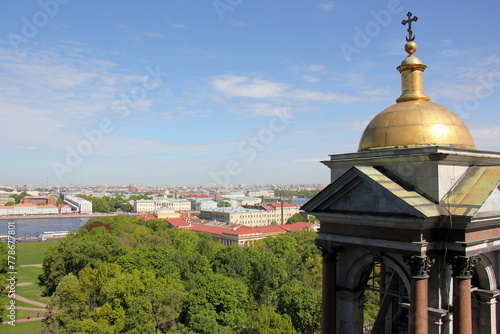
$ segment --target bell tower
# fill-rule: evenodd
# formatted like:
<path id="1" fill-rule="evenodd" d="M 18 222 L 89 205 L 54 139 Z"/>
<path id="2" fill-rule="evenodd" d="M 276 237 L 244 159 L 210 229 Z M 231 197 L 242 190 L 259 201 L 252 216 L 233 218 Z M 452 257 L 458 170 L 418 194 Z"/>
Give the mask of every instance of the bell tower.
<path id="1" fill-rule="evenodd" d="M 432 102 L 424 92 L 424 70 L 428 67 L 413 54 L 418 50 L 411 24 L 418 19 L 408 12 L 408 18 L 402 22 L 409 27 L 405 51 L 409 54 L 397 68 L 401 75 L 402 92 L 396 103 L 379 113 L 368 125 L 362 135 L 357 152 L 331 155 L 329 160 L 321 162 L 330 169 L 332 183 L 302 207 L 304 211 L 317 217 L 321 221 L 317 244 L 323 252 L 323 333 L 374 333 L 450 334 L 497 333 L 497 320 L 500 316 L 497 305 L 500 257 L 500 152 L 477 151 L 472 137 L 465 124 L 451 110 Z M 375 314 L 372 321 L 367 322 L 368 305 Z M 374 294 L 378 297 L 374 302 L 367 297 Z"/>

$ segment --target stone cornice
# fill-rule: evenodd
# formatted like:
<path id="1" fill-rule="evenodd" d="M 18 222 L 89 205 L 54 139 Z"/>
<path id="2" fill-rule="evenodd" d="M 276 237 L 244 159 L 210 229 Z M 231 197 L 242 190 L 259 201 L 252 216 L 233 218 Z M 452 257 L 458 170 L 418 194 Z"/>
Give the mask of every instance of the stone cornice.
<path id="1" fill-rule="evenodd" d="M 400 164 L 401 162 L 410 163 L 437 163 L 445 165 L 459 165 L 468 166 L 473 165 L 477 166 L 496 165 L 500 165 L 500 153 L 497 152 L 461 149 L 452 149 L 436 146 L 431 146 L 422 148 L 406 148 L 387 150 L 360 152 L 342 154 L 330 155 L 330 160 L 322 161 L 322 163 L 330 167 L 333 166 L 339 167 L 343 166 L 362 165 L 383 165 Z"/>

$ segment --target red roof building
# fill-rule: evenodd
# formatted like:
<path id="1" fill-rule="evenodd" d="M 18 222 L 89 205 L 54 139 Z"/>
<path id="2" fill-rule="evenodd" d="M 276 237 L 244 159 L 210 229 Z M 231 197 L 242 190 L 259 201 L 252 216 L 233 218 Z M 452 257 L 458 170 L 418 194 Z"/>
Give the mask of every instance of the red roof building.
<path id="1" fill-rule="evenodd" d="M 144 214 L 137 217 L 140 218 L 146 221 L 152 219 L 157 219 L 157 216 L 153 214 Z"/>
<path id="2" fill-rule="evenodd" d="M 191 227 L 191 223 L 190 223 L 186 220 L 183 218 L 169 218 L 165 220 L 173 226 L 173 227 L 183 229 L 190 229 Z"/>
<path id="3" fill-rule="evenodd" d="M 241 246 L 248 246 L 259 240 L 269 237 L 293 231 L 300 231 L 306 228 L 314 228 L 315 223 L 303 222 L 298 222 L 293 224 L 281 225 L 273 225 L 257 227 L 241 226 L 223 227 L 199 223 L 190 222 L 189 219 L 181 218 L 170 218 L 166 220 L 174 227 L 182 229 L 190 229 L 195 232 L 201 233 L 202 232 L 211 234 L 214 240 L 219 241 L 223 244 L 229 246 L 235 244 Z"/>

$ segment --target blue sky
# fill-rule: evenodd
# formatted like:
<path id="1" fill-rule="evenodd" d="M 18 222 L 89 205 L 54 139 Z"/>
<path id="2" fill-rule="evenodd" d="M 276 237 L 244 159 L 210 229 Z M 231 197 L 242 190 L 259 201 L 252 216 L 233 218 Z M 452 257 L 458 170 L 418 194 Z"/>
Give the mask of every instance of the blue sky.
<path id="1" fill-rule="evenodd" d="M 496 0 L 472 1 L 332 1 L 296 0 L 282 1 L 216 0 L 203 1 L 185 0 L 138 1 L 26 0 L 0 2 L 0 141 L 0 184 L 155 184 L 160 185 L 329 183 L 329 170 L 318 161 L 328 159 L 329 154 L 355 152 L 363 129 L 376 114 L 394 103 L 400 92 L 400 77 L 396 69 L 406 55 L 403 49 L 407 32 L 401 22 L 411 10 L 419 19 L 413 26 L 419 48 L 416 54 L 428 67 L 425 73 L 425 92 L 432 100 L 456 112 L 468 126 L 479 150 L 500 151 L 500 40 L 497 26 L 500 3 Z"/>

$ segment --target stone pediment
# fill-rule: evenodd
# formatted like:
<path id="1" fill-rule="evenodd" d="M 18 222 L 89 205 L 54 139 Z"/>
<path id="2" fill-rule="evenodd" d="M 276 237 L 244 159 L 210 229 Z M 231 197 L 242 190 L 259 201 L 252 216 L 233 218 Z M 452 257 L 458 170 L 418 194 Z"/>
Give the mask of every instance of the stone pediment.
<path id="1" fill-rule="evenodd" d="M 500 179 L 500 166 L 475 166 L 469 168 L 465 173 L 444 197 L 441 202 L 442 205 L 448 207 L 452 215 L 473 217 L 480 214 L 482 216 L 488 215 L 488 211 L 493 215 L 497 215 L 500 210 L 500 191 L 499 187 Z"/>
<path id="2" fill-rule="evenodd" d="M 382 215 L 386 216 L 417 217 L 423 218 L 440 216 L 448 212 L 416 192 L 405 188 L 374 167 L 364 166 L 354 166 L 302 207 L 303 210 L 312 214 L 317 213 L 364 214 L 378 216 Z"/>

